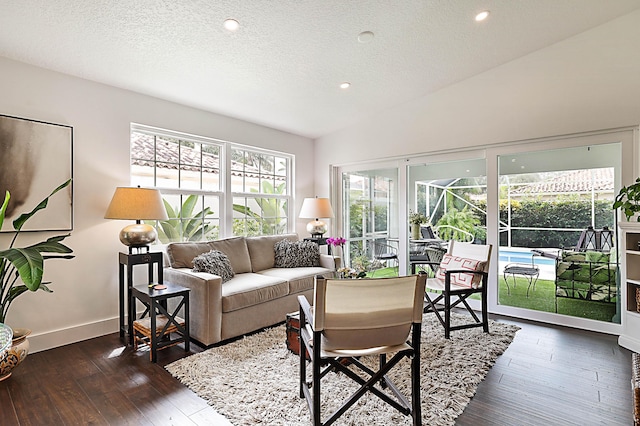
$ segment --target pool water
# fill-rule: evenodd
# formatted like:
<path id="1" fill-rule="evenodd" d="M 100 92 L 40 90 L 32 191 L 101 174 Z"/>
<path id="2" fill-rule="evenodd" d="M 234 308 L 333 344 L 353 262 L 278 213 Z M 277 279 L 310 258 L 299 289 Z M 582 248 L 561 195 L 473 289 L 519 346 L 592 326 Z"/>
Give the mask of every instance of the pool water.
<path id="1" fill-rule="evenodd" d="M 509 263 L 514 263 L 531 264 L 533 259 L 534 265 L 555 265 L 555 261 L 554 259 L 538 256 L 534 257 L 532 252 L 524 249 L 520 250 L 509 248 L 499 248 L 499 261 Z"/>

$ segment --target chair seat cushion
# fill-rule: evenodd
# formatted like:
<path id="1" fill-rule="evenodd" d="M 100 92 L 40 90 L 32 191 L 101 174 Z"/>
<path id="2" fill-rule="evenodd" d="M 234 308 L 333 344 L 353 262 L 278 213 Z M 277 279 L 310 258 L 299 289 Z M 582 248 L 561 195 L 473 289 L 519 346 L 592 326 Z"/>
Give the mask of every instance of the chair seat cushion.
<path id="1" fill-rule="evenodd" d="M 443 257 L 438 270 L 436 277 L 445 280 L 445 272 L 448 270 L 457 270 L 482 271 L 485 266 L 485 262 L 473 259 L 466 258 L 453 255 L 447 253 Z M 481 280 L 482 276 L 479 274 L 455 273 L 451 275 L 451 284 L 453 284 L 469 288 L 477 288 Z"/>
<path id="2" fill-rule="evenodd" d="M 425 288 L 428 290 L 440 291 L 444 291 L 445 287 L 445 280 L 438 278 L 427 278 Z M 469 290 L 468 286 L 457 285 L 452 282 L 450 287 L 452 291 L 461 290 Z"/>

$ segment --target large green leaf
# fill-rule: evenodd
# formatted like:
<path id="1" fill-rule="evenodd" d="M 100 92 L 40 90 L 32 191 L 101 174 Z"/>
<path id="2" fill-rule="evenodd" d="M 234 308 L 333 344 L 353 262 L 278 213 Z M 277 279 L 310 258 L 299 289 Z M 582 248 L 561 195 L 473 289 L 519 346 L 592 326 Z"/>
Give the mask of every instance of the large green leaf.
<path id="1" fill-rule="evenodd" d="M 52 191 L 51 194 L 39 203 L 32 211 L 28 213 L 24 213 L 17 218 L 13 222 L 13 226 L 16 231 L 20 231 L 25 222 L 30 218 L 36 213 L 41 210 L 47 207 L 48 202 L 49 198 L 59 191 L 66 187 L 71 183 L 71 178 L 65 182 Z"/>
<path id="2" fill-rule="evenodd" d="M 0 229 L 2 228 L 4 220 L 7 207 L 10 199 L 10 195 L 9 191 L 6 191 L 4 202 L 0 208 Z"/>
<path id="3" fill-rule="evenodd" d="M 0 251 L 0 257 L 3 257 L 9 260 L 19 273 L 20 278 L 30 291 L 35 291 L 38 289 L 42 280 L 43 274 L 44 259 L 38 250 L 33 248 L 11 248 L 6 250 Z"/>

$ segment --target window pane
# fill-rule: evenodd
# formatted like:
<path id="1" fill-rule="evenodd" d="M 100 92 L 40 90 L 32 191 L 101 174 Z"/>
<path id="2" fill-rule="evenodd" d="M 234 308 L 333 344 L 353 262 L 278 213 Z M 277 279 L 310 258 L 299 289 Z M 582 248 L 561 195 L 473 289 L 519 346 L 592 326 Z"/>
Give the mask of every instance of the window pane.
<path id="1" fill-rule="evenodd" d="M 282 234 L 286 232 L 287 228 L 286 200 L 274 198 L 270 198 L 234 197 L 234 216 L 233 231 L 234 235 L 271 235 Z"/>
<path id="2" fill-rule="evenodd" d="M 202 183 L 202 189 L 209 191 L 220 191 L 220 174 L 218 169 L 203 168 Z"/>
<path id="3" fill-rule="evenodd" d="M 180 141 L 180 163 L 189 165 L 200 166 L 202 163 L 202 144 L 189 141 Z"/>
<path id="4" fill-rule="evenodd" d="M 288 159 L 280 157 L 275 157 L 275 167 L 274 171 L 276 175 L 282 176 L 286 176 L 287 175 L 288 165 Z"/>
<path id="5" fill-rule="evenodd" d="M 158 221 L 157 229 L 160 241 L 164 243 L 183 241 L 198 241 L 217 238 L 219 235 L 219 202 L 218 197 L 210 196 L 166 194 L 163 197 L 169 219 L 165 221 Z"/>
<path id="6" fill-rule="evenodd" d="M 156 186 L 160 187 L 169 188 L 179 188 L 179 174 L 175 164 L 165 163 L 158 162 L 156 166 Z"/>
<path id="7" fill-rule="evenodd" d="M 203 170 L 202 189 L 210 191 L 217 191 L 221 190 L 220 169 L 220 147 L 216 145 L 202 144 L 202 160 L 204 168 Z"/>
<path id="8" fill-rule="evenodd" d="M 142 133 L 132 132 L 131 139 L 131 155 L 132 159 L 141 160 L 148 160 L 146 163 L 147 166 L 152 165 L 155 158 L 155 153 L 154 136 L 149 135 Z"/>
<path id="9" fill-rule="evenodd" d="M 202 171 L 200 167 L 198 167 L 187 165 L 180 165 L 180 188 L 185 189 L 202 189 Z"/>

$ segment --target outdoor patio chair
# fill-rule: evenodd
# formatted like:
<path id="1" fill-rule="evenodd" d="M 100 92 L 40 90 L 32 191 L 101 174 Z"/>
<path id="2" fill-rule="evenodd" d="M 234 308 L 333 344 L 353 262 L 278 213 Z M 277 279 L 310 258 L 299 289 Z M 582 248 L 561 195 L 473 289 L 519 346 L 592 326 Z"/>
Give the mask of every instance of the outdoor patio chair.
<path id="1" fill-rule="evenodd" d="M 378 241 L 374 240 L 370 242 L 370 248 L 373 255 L 374 260 L 381 265 L 387 266 L 390 261 L 395 267 L 399 267 L 399 262 L 396 248 L 388 244 Z M 382 268 L 377 268 L 372 271 L 372 276 L 375 275 L 376 270 Z"/>
<path id="2" fill-rule="evenodd" d="M 485 333 L 489 331 L 487 305 L 487 286 L 492 246 L 473 244 L 451 241 L 447 252 L 443 257 L 435 277 L 427 279 L 425 298 L 427 305 L 424 309 L 424 313 L 433 312 L 445 329 L 445 338 L 449 339 L 451 331 L 482 326 Z M 451 326 L 451 310 L 461 304 L 466 308 L 474 321 L 460 325 Z M 476 314 L 465 299 L 474 294 L 481 294 L 481 320 Z M 436 297 L 428 291 L 436 291 L 441 293 Z M 439 312 L 444 310 L 444 318 Z M 455 302 L 450 302 L 453 297 Z M 444 305 L 438 305 L 441 301 Z"/>
<path id="3" fill-rule="evenodd" d="M 330 425 L 367 393 L 375 395 L 405 415 L 413 417 L 413 425 L 421 425 L 420 370 L 420 345 L 425 283 L 425 274 L 411 276 L 369 279 L 328 279 L 318 276 L 315 285 L 313 309 L 304 296 L 298 296 L 300 321 L 300 348 L 305 347 L 310 357 L 310 373 L 307 367 L 307 358 L 304 350 L 300 350 L 299 390 L 301 398 L 305 398 L 308 404 L 313 425 Z M 344 403 L 323 421 L 321 410 L 321 378 L 325 384 L 332 377 L 334 372 L 352 379 L 361 386 Z M 411 377 L 410 381 L 411 403 L 386 374 L 405 358 L 411 361 Z M 322 406 L 325 400 L 332 397 L 332 393 L 325 393 Z"/>

